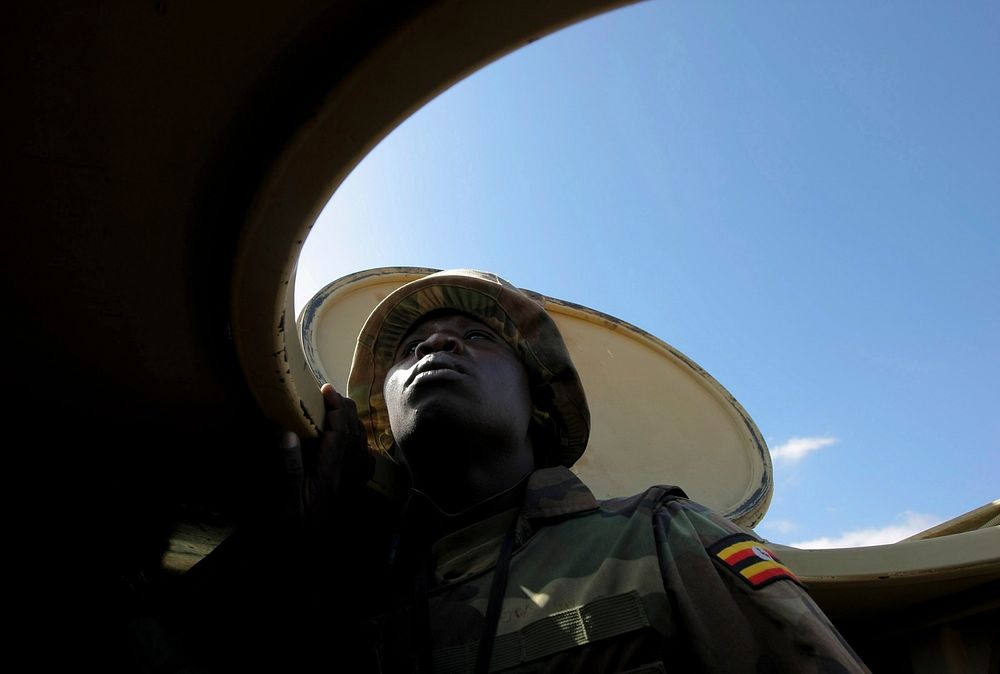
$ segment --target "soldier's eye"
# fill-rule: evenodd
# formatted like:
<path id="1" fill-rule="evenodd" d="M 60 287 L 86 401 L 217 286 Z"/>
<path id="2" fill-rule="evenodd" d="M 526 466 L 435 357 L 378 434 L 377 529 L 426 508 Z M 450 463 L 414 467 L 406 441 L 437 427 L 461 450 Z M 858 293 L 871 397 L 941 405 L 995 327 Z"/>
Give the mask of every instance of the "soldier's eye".
<path id="1" fill-rule="evenodd" d="M 490 333 L 480 330 L 473 330 L 465 333 L 465 340 L 478 340 L 480 339 L 493 341 L 493 337 Z"/>
<path id="2" fill-rule="evenodd" d="M 413 354 L 418 346 L 422 340 L 412 340 L 401 347 L 398 353 L 398 357 L 402 358 Z"/>

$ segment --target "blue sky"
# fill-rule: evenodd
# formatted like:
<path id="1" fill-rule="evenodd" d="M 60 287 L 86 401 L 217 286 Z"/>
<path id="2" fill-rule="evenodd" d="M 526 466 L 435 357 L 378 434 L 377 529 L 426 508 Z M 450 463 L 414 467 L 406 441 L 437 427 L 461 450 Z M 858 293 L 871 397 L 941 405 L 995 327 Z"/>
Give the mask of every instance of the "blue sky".
<path id="1" fill-rule="evenodd" d="M 654 0 L 611 12 L 546 37 L 490 65 L 431 101 L 378 145 L 338 189 L 314 227 L 300 259 L 296 287 L 297 307 L 328 282 L 351 272 L 378 266 L 474 267 L 494 271 L 520 286 L 589 306 L 629 321 L 678 348 L 719 380 L 753 417 L 772 450 L 776 494 L 758 532 L 773 541 L 806 547 L 846 546 L 894 541 L 1000 497 L 1000 355 L 1000 4 L 984 3 L 685 3 Z"/>

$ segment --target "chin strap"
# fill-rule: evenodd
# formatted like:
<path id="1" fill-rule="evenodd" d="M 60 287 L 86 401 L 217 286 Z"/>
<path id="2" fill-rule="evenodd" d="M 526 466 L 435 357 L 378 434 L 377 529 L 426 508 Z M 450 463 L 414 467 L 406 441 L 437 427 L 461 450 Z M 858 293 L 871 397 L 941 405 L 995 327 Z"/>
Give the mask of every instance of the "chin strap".
<path id="1" fill-rule="evenodd" d="M 482 674 L 488 673 L 505 591 L 518 521 L 516 514 L 503 540 L 492 580 L 483 629 L 477 653 L 475 673 Z M 419 671 L 424 672 L 433 672 L 433 663 L 428 596 L 434 561 L 430 553 L 428 541 L 422 540 L 418 543 L 419 551 L 410 549 L 410 554 L 423 559 L 425 563 L 417 565 L 413 588 L 413 624 Z M 530 471 L 513 485 L 455 513 L 444 511 L 425 493 L 412 487 L 402 509 L 400 531 L 410 530 L 412 523 L 412 496 L 417 496 L 446 519 L 460 517 L 507 495 L 523 486 L 534 471 Z M 389 561 L 390 567 L 395 565 L 400 536 L 396 533 L 390 546 Z"/>
<path id="2" fill-rule="evenodd" d="M 516 516 L 504 539 L 492 580 L 483 630 L 478 649 L 475 670 L 476 674 L 485 674 L 489 671 L 495 638 L 504 597 L 518 518 Z"/>
<path id="3" fill-rule="evenodd" d="M 535 470 L 532 469 L 510 486 L 483 499 L 457 512 L 449 512 L 440 507 L 430 495 L 414 487 L 410 487 L 410 493 L 421 497 L 444 518 L 455 518 L 463 516 L 475 510 L 484 506 L 490 502 L 501 498 L 522 487 Z"/>
<path id="4" fill-rule="evenodd" d="M 486 674 L 489 670 L 498 625 L 508 578 L 516 531 L 519 517 L 515 515 L 503 539 L 492 579 L 482 634 L 477 652 L 475 673 Z M 426 563 L 417 571 L 414 586 L 414 630 L 418 648 L 418 664 L 420 672 L 433 672 L 433 664 L 428 595 L 430 578 L 433 572 L 434 562 L 428 548 L 422 551 Z M 523 485 L 531 474 L 531 471 L 515 484 L 457 513 L 448 513 L 442 510 L 426 494 L 411 488 L 411 494 L 419 495 L 445 517 L 457 517 L 510 493 Z M 406 507 L 407 515 L 410 507 Z"/>
<path id="5" fill-rule="evenodd" d="M 490 589 L 486 614 L 476 658 L 475 674 L 487 674 L 489 671 L 496 634 L 509 572 L 517 521 L 516 516 L 513 524 L 504 537 Z M 419 644 L 419 671 L 424 672 L 433 672 L 433 663 L 431 637 L 429 621 L 428 580 L 431 568 L 426 568 L 417 574 L 415 592 L 414 617 L 414 627 L 416 639 Z"/>

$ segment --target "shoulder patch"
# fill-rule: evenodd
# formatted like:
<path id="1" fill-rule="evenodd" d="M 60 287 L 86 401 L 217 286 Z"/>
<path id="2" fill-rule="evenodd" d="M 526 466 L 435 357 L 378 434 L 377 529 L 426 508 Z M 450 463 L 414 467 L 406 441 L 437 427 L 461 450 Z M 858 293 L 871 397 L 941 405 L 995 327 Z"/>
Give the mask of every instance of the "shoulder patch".
<path id="1" fill-rule="evenodd" d="M 725 537 L 708 548 L 707 552 L 714 557 L 752 587 L 757 589 L 780 580 L 789 580 L 801 586 L 801 582 L 789 568 L 780 562 L 776 555 L 763 543 L 750 535 L 740 533 Z"/>

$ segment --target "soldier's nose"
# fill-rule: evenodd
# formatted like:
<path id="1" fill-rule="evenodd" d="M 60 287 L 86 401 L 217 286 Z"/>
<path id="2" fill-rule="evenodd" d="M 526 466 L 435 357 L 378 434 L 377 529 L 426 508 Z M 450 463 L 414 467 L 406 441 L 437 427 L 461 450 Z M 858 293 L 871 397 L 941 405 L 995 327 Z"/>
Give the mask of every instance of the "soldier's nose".
<path id="1" fill-rule="evenodd" d="M 460 350 L 460 346 L 461 342 L 454 336 L 450 334 L 439 332 L 433 332 L 416 345 L 416 355 L 419 357 L 432 353 L 440 351 L 456 352 Z"/>

